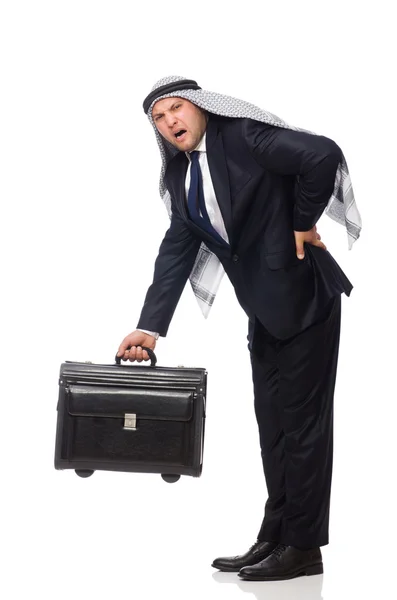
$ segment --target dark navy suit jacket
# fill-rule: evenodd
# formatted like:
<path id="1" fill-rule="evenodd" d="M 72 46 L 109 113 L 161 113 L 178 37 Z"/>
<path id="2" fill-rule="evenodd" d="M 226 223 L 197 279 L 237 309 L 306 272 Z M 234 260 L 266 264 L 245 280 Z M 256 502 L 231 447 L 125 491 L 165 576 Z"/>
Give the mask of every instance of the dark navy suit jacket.
<path id="1" fill-rule="evenodd" d="M 342 293 L 349 295 L 353 286 L 329 252 L 305 242 L 305 259 L 297 259 L 294 231 L 307 231 L 315 225 L 323 212 L 333 191 L 337 168 L 341 158 L 341 150 L 335 142 L 326 137 L 280 128 L 246 118 L 227 118 L 210 114 L 206 138 L 207 158 L 215 192 L 229 238 L 230 246 L 224 246 L 191 221 L 187 211 L 185 196 L 185 179 L 189 161 L 184 152 L 178 152 L 168 164 L 165 174 L 165 182 L 172 198 L 172 213 L 171 224 L 161 244 L 155 265 L 153 282 L 148 290 L 137 328 L 156 331 L 165 336 L 177 305 L 194 263 L 202 240 L 218 256 L 234 288 L 238 301 L 249 318 L 249 341 L 252 341 L 257 318 L 276 338 L 285 339 L 313 324 L 333 297 Z"/>

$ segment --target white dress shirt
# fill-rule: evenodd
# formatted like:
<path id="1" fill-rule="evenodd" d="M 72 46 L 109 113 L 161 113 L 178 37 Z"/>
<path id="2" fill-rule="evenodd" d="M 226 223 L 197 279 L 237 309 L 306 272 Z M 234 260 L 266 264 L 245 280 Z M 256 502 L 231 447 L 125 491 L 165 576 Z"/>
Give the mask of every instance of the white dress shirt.
<path id="1" fill-rule="evenodd" d="M 209 218 L 212 225 L 222 238 L 229 242 L 228 235 L 226 231 L 223 219 L 215 193 L 208 163 L 206 148 L 206 131 L 194 150 L 199 151 L 199 163 L 202 174 L 203 190 L 205 203 Z M 189 152 L 185 152 L 186 155 L 189 161 L 185 182 L 185 200 L 187 203 L 187 199 L 190 183 L 191 157 Z M 137 330 L 152 335 L 157 340 L 160 335 L 156 332 L 149 331 L 147 330 L 139 329 Z"/>
<path id="2" fill-rule="evenodd" d="M 217 201 L 209 168 L 206 149 L 206 131 L 199 143 L 194 150 L 199 151 L 199 157 L 198 158 L 202 175 L 204 199 L 209 218 L 214 229 L 220 234 L 222 238 L 229 242 L 228 236 L 225 227 L 221 212 Z M 190 183 L 190 179 L 191 159 L 190 152 L 185 153 L 189 160 L 189 164 L 185 181 L 185 187 L 186 199 L 187 199 Z"/>

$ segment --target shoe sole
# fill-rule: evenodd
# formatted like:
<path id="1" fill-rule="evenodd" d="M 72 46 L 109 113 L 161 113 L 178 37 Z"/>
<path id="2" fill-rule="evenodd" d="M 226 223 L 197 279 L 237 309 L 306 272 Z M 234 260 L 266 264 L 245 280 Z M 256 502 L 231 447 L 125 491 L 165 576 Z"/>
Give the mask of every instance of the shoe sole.
<path id="1" fill-rule="evenodd" d="M 302 576 L 307 576 L 318 575 L 323 573 L 323 563 L 318 564 L 310 566 L 303 570 L 300 570 L 288 575 L 284 576 L 268 577 L 264 576 L 246 575 L 239 572 L 238 574 L 242 579 L 258 581 L 271 581 L 286 580 L 291 579 Z"/>
<path id="2" fill-rule="evenodd" d="M 212 567 L 217 569 L 221 571 L 230 572 L 239 572 L 242 567 L 238 568 L 226 567 L 220 567 L 213 564 L 211 564 Z"/>

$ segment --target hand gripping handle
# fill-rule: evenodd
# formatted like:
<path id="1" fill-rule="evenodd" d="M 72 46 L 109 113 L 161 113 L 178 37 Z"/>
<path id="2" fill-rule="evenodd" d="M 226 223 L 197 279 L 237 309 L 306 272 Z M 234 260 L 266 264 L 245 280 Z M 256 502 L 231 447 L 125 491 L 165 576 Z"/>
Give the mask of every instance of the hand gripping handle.
<path id="1" fill-rule="evenodd" d="M 153 350 L 147 347 L 137 345 L 137 347 L 141 347 L 143 349 L 141 350 L 146 350 L 148 354 L 151 361 L 150 367 L 154 367 L 156 365 L 157 359 L 155 354 Z M 121 365 L 121 358 L 123 357 L 118 357 L 116 353 L 115 360 L 117 365 Z"/>

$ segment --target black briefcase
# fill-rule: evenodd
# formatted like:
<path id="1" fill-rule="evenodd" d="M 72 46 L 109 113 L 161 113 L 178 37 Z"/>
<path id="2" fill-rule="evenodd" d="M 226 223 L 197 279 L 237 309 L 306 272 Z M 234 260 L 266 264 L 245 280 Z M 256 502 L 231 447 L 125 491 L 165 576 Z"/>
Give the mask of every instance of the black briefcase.
<path id="1" fill-rule="evenodd" d="M 204 442 L 207 372 L 204 368 L 166 367 L 156 366 L 156 356 L 152 350 L 145 347 L 151 360 L 150 366 L 136 365 L 123 365 L 117 355 L 115 364 L 99 364 L 65 361 L 60 368 L 57 424 L 54 465 L 56 469 L 74 469 L 79 476 L 88 477 L 96 470 L 154 473 L 160 473 L 164 480 L 171 483 L 178 480 L 181 475 L 200 476 L 202 471 Z"/>

